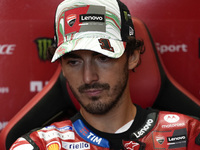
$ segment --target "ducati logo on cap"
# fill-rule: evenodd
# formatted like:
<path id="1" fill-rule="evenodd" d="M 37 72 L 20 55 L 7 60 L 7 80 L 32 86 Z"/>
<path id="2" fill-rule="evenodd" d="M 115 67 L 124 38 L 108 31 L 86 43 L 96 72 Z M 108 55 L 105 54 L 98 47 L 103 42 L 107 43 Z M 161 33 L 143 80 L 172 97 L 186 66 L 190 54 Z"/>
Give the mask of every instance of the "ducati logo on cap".
<path id="1" fill-rule="evenodd" d="M 67 22 L 70 27 L 71 27 L 75 24 L 77 17 L 77 15 L 75 14 L 70 14 L 72 15 L 68 15 L 66 19 Z"/>

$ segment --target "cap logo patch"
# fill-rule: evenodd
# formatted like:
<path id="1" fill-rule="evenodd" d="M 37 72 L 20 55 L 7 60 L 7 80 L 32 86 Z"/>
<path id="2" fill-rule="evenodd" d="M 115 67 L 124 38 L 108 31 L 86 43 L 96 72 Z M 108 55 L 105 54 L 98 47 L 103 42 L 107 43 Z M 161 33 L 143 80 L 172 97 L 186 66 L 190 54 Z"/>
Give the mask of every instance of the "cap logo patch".
<path id="1" fill-rule="evenodd" d="M 113 52 L 114 52 L 114 49 L 111 45 L 109 40 L 107 39 L 105 39 L 101 38 L 100 40 L 99 38 L 100 45 L 102 49 L 107 50 Z"/>
<path id="2" fill-rule="evenodd" d="M 75 15 L 77 14 L 70 14 L 72 15 L 68 15 L 66 19 L 67 22 L 70 27 L 71 27 L 75 24 L 77 16 Z"/>

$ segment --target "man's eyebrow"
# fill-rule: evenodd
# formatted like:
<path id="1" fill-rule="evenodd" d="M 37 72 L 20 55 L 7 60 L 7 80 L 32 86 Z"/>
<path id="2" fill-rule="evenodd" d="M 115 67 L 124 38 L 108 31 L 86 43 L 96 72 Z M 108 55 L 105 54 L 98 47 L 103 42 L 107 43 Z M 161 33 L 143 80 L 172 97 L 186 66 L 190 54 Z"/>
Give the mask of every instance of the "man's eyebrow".
<path id="1" fill-rule="evenodd" d="M 80 58 L 80 56 L 74 53 L 68 53 L 64 55 L 63 54 L 63 59 L 72 58 Z"/>
<path id="2" fill-rule="evenodd" d="M 92 55 L 94 56 L 99 55 L 103 55 L 97 52 L 93 52 Z"/>

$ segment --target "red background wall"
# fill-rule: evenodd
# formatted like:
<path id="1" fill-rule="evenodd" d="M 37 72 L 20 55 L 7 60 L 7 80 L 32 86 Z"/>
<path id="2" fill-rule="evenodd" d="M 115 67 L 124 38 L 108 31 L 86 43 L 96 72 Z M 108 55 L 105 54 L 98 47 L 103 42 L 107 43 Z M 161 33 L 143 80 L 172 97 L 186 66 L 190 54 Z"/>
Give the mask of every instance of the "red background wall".
<path id="1" fill-rule="evenodd" d="M 0 115 L 0 131 L 12 117 L 38 92 L 45 86 L 57 67 L 57 63 L 52 64 L 46 61 L 44 53 L 46 48 L 51 42 L 50 38 L 52 38 L 54 33 L 54 14 L 57 6 L 61 0 L 44 0 L 40 1 L 30 0 L 13 1 L 9 0 L 0 0 L 0 34 L 1 32 L 0 41 Z M 200 0 L 193 0 L 192 3 L 187 0 L 175 0 L 171 1 L 151 0 L 122 0 L 130 9 L 132 16 L 138 17 L 145 22 L 151 33 L 158 50 L 161 54 L 163 60 L 168 70 L 175 79 L 195 96 L 200 99 L 200 50 L 199 46 L 200 32 L 200 8 L 199 10 Z"/>

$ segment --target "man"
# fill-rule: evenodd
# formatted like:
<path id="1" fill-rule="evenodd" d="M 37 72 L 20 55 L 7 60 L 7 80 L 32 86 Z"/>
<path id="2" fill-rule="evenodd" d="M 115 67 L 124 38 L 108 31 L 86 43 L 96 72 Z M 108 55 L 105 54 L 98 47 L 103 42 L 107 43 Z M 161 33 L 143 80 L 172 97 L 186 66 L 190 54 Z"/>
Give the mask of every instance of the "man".
<path id="1" fill-rule="evenodd" d="M 109 149 L 120 150 L 124 149 L 137 150 L 145 149 L 150 150 L 158 148 L 163 149 L 170 149 L 183 150 L 188 149 L 195 150 L 200 149 L 199 141 L 200 131 L 200 122 L 193 118 L 178 113 L 162 112 L 151 109 L 145 110 L 138 106 L 133 104 L 130 95 L 128 82 L 129 70 L 133 70 L 139 63 L 143 42 L 135 39 L 135 33 L 130 14 L 127 8 L 124 4 L 117 0 L 65 0 L 58 6 L 55 19 L 55 27 L 57 48 L 53 55 L 52 62 L 59 60 L 61 64 L 63 73 L 74 95 L 81 105 L 80 112 L 69 120 L 62 121 L 32 132 L 20 138 L 12 145 L 11 150 L 30 150 L 34 149 L 63 150 L 83 150 L 87 149 L 96 150 Z"/>

